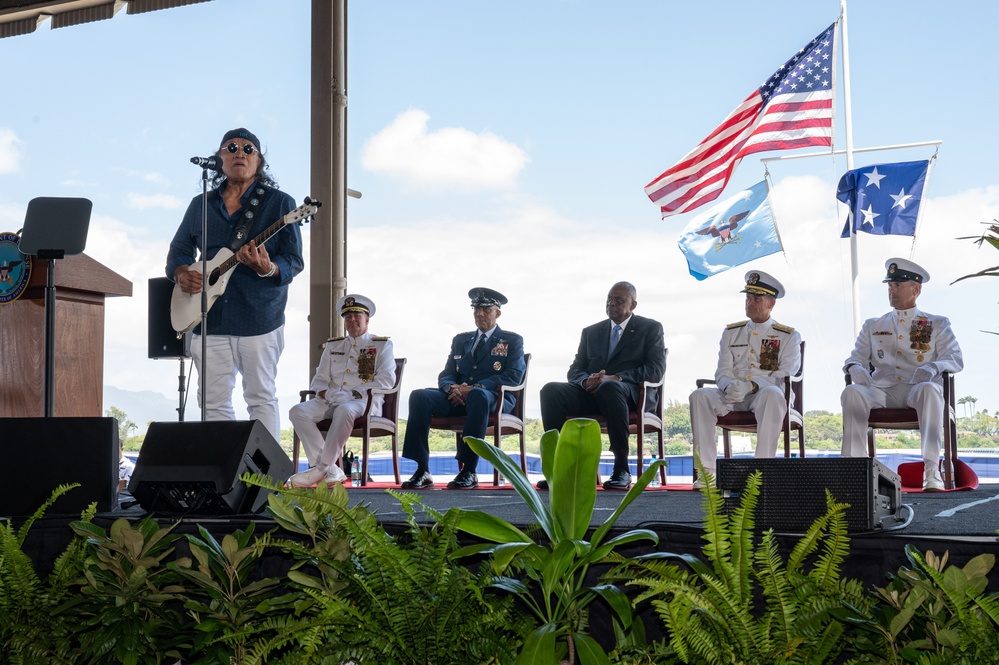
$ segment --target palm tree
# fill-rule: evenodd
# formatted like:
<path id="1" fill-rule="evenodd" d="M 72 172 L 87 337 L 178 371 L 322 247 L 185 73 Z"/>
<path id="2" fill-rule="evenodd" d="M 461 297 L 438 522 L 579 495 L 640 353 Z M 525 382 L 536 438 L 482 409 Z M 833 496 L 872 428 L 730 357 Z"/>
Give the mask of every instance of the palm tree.
<path id="1" fill-rule="evenodd" d="M 965 397 L 959 398 L 957 404 L 965 406 L 965 414 L 967 417 L 967 404 L 973 399 L 970 395 Z"/>

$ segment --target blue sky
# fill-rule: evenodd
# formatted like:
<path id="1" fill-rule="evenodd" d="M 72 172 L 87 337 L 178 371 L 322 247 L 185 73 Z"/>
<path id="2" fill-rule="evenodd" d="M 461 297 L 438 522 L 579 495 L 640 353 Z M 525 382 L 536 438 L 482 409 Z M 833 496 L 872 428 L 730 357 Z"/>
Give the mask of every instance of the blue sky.
<path id="1" fill-rule="evenodd" d="M 502 3 L 370 1 L 350 2 L 348 76 L 348 184 L 364 196 L 348 203 L 348 288 L 376 299 L 372 331 L 393 336 L 397 354 L 409 358 L 403 390 L 433 385 L 453 334 L 473 327 L 465 293 L 473 286 L 490 286 L 510 296 L 499 325 L 523 334 L 532 361 L 529 412 L 538 413 L 537 392 L 546 381 L 563 380 L 583 326 L 603 318 L 603 298 L 612 283 L 626 278 L 639 288 L 639 313 L 663 321 L 670 350 L 666 394 L 684 402 L 696 379 L 713 375 L 721 329 L 744 316 L 741 267 L 699 282 L 690 277 L 675 241 L 693 213 L 662 219 L 641 188 L 698 144 L 753 88 L 839 16 L 838 1 L 768 3 L 532 0 Z M 0 40 L 0 231 L 20 229 L 28 200 L 36 196 L 85 196 L 95 201 L 87 252 L 133 282 L 135 295 L 108 303 L 105 382 L 125 390 L 153 390 L 175 400 L 177 364 L 146 359 L 146 280 L 161 276 L 168 243 L 188 201 L 200 190 L 200 172 L 188 158 L 211 153 L 226 129 L 245 125 L 259 136 L 281 187 L 299 200 L 309 193 L 309 4 L 306 0 L 214 0 L 207 3 L 57 30 L 44 23 L 35 34 Z M 889 0 L 848 5 L 854 143 L 856 148 L 943 139 L 927 188 L 927 206 L 913 256 L 933 274 L 918 304 L 925 310 L 950 316 L 969 365 L 957 380 L 958 394 L 978 397 L 977 407 L 995 411 L 993 337 L 980 331 L 999 329 L 999 307 L 988 279 L 948 284 L 961 275 L 996 263 L 996 255 L 955 237 L 976 234 L 999 213 L 999 167 L 993 157 L 995 96 L 985 79 L 999 59 L 991 43 L 999 5 Z M 771 163 L 774 208 L 786 251 L 748 265 L 777 275 L 790 291 L 774 310 L 775 319 L 800 329 L 806 342 L 807 408 L 839 411 L 840 367 L 853 345 L 849 242 L 838 239 L 846 211 L 835 199 L 835 186 L 847 163 L 842 155 Z M 278 385 L 285 412 L 311 377 L 307 347 L 308 280 L 305 274 L 294 282 Z M 861 236 L 861 316 L 878 316 L 889 308 L 882 279 L 885 258 L 910 255 L 910 238 Z M 724 195 L 762 180 L 765 154 L 744 159 Z M 929 158 L 932 148 L 857 154 L 855 165 Z M 837 148 L 845 147 L 842 77 L 837 82 Z"/>

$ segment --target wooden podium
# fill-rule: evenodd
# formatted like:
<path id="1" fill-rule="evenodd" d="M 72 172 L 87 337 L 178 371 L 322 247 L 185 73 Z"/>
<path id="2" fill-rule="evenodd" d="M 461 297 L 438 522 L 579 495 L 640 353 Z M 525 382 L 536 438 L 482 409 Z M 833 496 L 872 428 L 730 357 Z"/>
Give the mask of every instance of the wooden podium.
<path id="1" fill-rule="evenodd" d="M 54 417 L 103 417 L 104 305 L 107 296 L 132 296 L 132 283 L 85 254 L 76 254 L 57 260 L 55 268 L 56 304 L 55 315 L 55 356 Z M 45 415 L 45 295 L 47 262 L 33 258 L 32 273 L 27 290 L 18 300 L 0 305 L 0 417 L 40 417 Z"/>

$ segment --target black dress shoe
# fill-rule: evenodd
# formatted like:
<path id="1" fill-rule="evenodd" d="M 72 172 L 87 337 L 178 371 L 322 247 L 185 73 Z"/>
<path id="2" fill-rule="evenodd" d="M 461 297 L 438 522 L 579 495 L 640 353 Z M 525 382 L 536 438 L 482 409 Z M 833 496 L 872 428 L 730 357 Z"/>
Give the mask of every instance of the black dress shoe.
<path id="1" fill-rule="evenodd" d="M 434 481 L 432 475 L 426 470 L 420 470 L 418 469 L 410 479 L 401 483 L 401 489 L 422 489 L 432 487 L 434 486 Z"/>
<path id="2" fill-rule="evenodd" d="M 608 480 L 603 483 L 603 488 L 606 490 L 626 490 L 630 488 L 632 481 L 630 472 L 626 471 L 615 471 Z"/>
<path id="3" fill-rule="evenodd" d="M 547 480 L 546 479 L 542 479 L 538 481 L 537 486 L 536 484 L 537 489 L 544 490 L 548 490 L 549 488 L 549 484 Z"/>
<path id="4" fill-rule="evenodd" d="M 472 489 L 478 487 L 478 482 L 476 474 L 474 471 L 462 470 L 458 474 L 452 481 L 447 484 L 447 489 Z"/>

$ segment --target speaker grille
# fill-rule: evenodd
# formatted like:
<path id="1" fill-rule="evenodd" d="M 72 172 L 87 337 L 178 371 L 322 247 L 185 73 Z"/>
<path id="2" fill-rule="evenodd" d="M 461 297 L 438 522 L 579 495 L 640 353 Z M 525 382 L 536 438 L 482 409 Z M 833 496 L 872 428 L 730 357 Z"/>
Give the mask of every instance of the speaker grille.
<path id="1" fill-rule="evenodd" d="M 758 527 L 798 533 L 806 531 L 817 518 L 826 512 L 825 489 L 829 490 L 838 502 L 851 504 L 845 513 L 848 531 L 867 531 L 885 528 L 900 520 L 901 488 L 899 476 L 874 458 L 833 458 L 829 459 L 719 459 L 718 464 L 718 488 L 727 494 L 726 509 L 730 511 L 736 507 L 748 476 L 758 470 L 762 472 L 762 484 L 756 522 Z"/>

